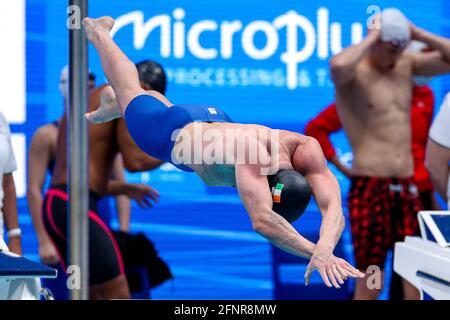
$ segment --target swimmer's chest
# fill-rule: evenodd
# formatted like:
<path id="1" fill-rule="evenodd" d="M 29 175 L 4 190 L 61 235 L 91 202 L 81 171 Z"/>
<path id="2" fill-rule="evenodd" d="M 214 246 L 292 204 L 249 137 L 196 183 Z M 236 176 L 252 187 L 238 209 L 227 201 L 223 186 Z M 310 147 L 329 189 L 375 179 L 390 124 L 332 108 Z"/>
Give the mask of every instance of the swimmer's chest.
<path id="1" fill-rule="evenodd" d="M 352 106 L 367 115 L 372 113 L 372 116 L 376 114 L 388 112 L 409 112 L 410 108 L 411 100 L 412 85 L 411 72 L 405 63 L 399 62 L 397 66 L 392 70 L 384 72 L 379 71 L 364 65 L 358 69 L 354 83 L 350 92 L 354 102 L 358 102 Z"/>

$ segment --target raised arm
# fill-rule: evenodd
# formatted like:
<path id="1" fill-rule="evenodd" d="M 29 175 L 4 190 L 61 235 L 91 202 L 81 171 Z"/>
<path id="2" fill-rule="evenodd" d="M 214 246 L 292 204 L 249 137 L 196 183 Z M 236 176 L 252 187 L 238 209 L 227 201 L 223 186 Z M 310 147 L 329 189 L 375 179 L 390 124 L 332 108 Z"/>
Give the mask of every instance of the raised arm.
<path id="1" fill-rule="evenodd" d="M 368 33 L 367 37 L 360 43 L 349 47 L 345 49 L 341 52 L 330 59 L 330 63 L 331 75 L 332 79 L 336 86 L 341 86 L 346 84 L 352 81 L 354 76 L 356 67 L 360 61 L 364 58 L 369 51 L 372 46 L 377 42 L 380 36 L 380 29 L 374 29 Z"/>
<path id="2" fill-rule="evenodd" d="M 423 75 L 430 76 L 450 73 L 450 39 L 436 35 L 425 30 L 417 27 L 411 24 L 411 33 L 413 39 L 423 42 L 433 51 L 431 52 L 413 55 L 414 59 L 413 69 L 413 73 L 417 75 Z"/>
<path id="3" fill-rule="evenodd" d="M 445 74 L 450 73 L 450 65 L 449 61 L 445 59 L 444 55 L 438 51 L 432 51 L 434 52 L 420 53 L 412 54 L 413 60 L 413 75 L 432 76 Z"/>

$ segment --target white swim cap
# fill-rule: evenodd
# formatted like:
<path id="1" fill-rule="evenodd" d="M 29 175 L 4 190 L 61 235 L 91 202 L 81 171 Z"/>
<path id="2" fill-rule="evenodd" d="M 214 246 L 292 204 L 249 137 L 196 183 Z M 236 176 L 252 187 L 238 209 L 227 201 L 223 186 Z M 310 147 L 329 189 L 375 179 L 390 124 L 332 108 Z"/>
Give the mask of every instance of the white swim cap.
<path id="1" fill-rule="evenodd" d="M 387 8 L 381 12 L 381 40 L 384 42 L 388 42 L 393 43 L 399 45 L 406 46 L 411 38 L 411 34 L 410 25 L 408 20 L 405 16 L 400 10 L 393 8 Z"/>
<path id="2" fill-rule="evenodd" d="M 406 50 L 410 52 L 417 53 L 423 52 L 423 50 L 427 48 L 427 45 L 424 43 L 420 41 L 414 40 L 412 40 L 407 47 Z"/>

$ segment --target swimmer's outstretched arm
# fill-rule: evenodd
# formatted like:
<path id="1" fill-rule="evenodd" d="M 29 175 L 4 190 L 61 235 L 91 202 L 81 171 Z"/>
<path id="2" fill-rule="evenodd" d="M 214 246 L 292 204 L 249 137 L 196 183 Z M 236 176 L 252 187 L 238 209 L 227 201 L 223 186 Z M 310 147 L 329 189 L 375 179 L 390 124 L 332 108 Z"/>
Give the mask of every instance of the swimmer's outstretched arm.
<path id="1" fill-rule="evenodd" d="M 296 167 L 296 169 L 304 173 L 305 177 L 312 188 L 314 197 L 323 217 L 320 233 L 320 237 L 317 246 L 321 247 L 327 251 L 332 252 L 340 238 L 345 225 L 345 221 L 342 208 L 340 188 L 337 180 L 327 166 L 327 163 L 320 145 L 316 139 L 308 136 L 307 142 L 297 149 L 294 155 L 297 164 L 301 164 L 301 167 Z"/>
<path id="2" fill-rule="evenodd" d="M 326 160 L 323 153 L 320 145 L 315 138 L 308 137 L 306 143 L 297 149 L 293 156 L 294 161 L 297 165 L 296 169 L 304 174 L 312 189 L 314 197 L 322 215 L 322 222 L 320 230 L 320 237 L 316 245 L 315 250 L 307 269 L 305 276 L 307 284 L 312 272 L 317 269 L 323 278 L 326 273 L 334 286 L 336 281 L 342 283 L 342 277 L 348 272 L 350 276 L 359 277 L 364 277 L 364 274 L 352 267 L 349 263 L 342 259 L 334 257 L 333 252 L 336 245 L 340 238 L 345 225 L 342 209 L 340 188 L 336 179 L 327 166 Z"/>
<path id="3" fill-rule="evenodd" d="M 268 182 L 267 176 L 261 174 L 259 165 L 243 165 L 239 164 L 235 166 L 236 176 L 236 186 L 239 192 L 240 197 L 250 217 L 252 224 L 254 230 L 266 238 L 272 243 L 282 249 L 292 254 L 310 259 L 313 254 L 315 249 L 315 244 L 300 235 L 290 223 L 272 210 L 272 199 Z"/>
<path id="4" fill-rule="evenodd" d="M 338 287 L 348 277 L 361 277 L 365 275 L 355 269 L 343 259 L 338 258 L 333 255 L 333 250 L 342 231 L 342 223 L 339 221 L 343 211 L 336 206 L 340 203 L 340 193 L 332 194 L 335 186 L 326 184 L 331 181 L 330 177 L 325 171 L 323 176 L 319 167 L 317 172 L 311 173 L 308 178 L 313 189 L 322 188 L 315 195 L 324 217 L 321 229 L 321 236 L 317 245 L 304 238 L 282 217 L 272 210 L 272 199 L 268 183 L 267 176 L 261 174 L 261 166 L 257 164 L 253 165 L 238 165 L 236 167 L 236 184 L 242 201 L 250 217 L 254 230 L 266 238 L 272 243 L 283 250 L 295 255 L 311 258 L 305 277 L 305 283 L 309 284 L 309 277 L 312 271 L 317 269 L 326 285 Z M 311 160 L 317 160 L 317 155 L 311 154 Z M 326 162 L 322 155 L 323 162 L 326 169 Z"/>

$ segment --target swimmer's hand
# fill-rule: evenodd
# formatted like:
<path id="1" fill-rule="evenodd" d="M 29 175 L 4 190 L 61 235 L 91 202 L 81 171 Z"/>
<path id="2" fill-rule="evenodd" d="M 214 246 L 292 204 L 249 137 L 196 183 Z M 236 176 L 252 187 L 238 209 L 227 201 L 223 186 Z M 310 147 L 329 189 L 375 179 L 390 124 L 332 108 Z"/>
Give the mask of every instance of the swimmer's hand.
<path id="1" fill-rule="evenodd" d="M 317 270 L 320 274 L 324 282 L 327 287 L 334 287 L 339 289 L 340 287 L 348 277 L 359 278 L 363 278 L 365 275 L 353 267 L 345 260 L 334 256 L 330 250 L 317 246 L 315 250 L 305 273 L 305 285 L 309 285 L 310 277 L 313 271 Z"/>
<path id="2" fill-rule="evenodd" d="M 101 95 L 101 101 L 100 106 L 97 110 L 84 114 L 87 120 L 93 123 L 102 123 L 110 121 L 121 117 L 122 116 L 120 108 L 117 102 L 115 94 L 111 86 L 107 86 L 102 90 Z"/>
<path id="3" fill-rule="evenodd" d="M 158 191 L 148 185 L 144 184 L 127 184 L 126 186 L 125 193 L 130 199 L 134 199 L 138 204 L 142 208 L 149 208 L 153 207 L 153 203 L 159 202 L 160 195 Z"/>
<path id="4" fill-rule="evenodd" d="M 50 265 L 56 264 L 59 262 L 59 258 L 55 247 L 51 241 L 50 240 L 46 240 L 41 243 L 39 243 L 39 246 L 38 251 L 41 262 L 45 264 L 52 264 Z"/>

